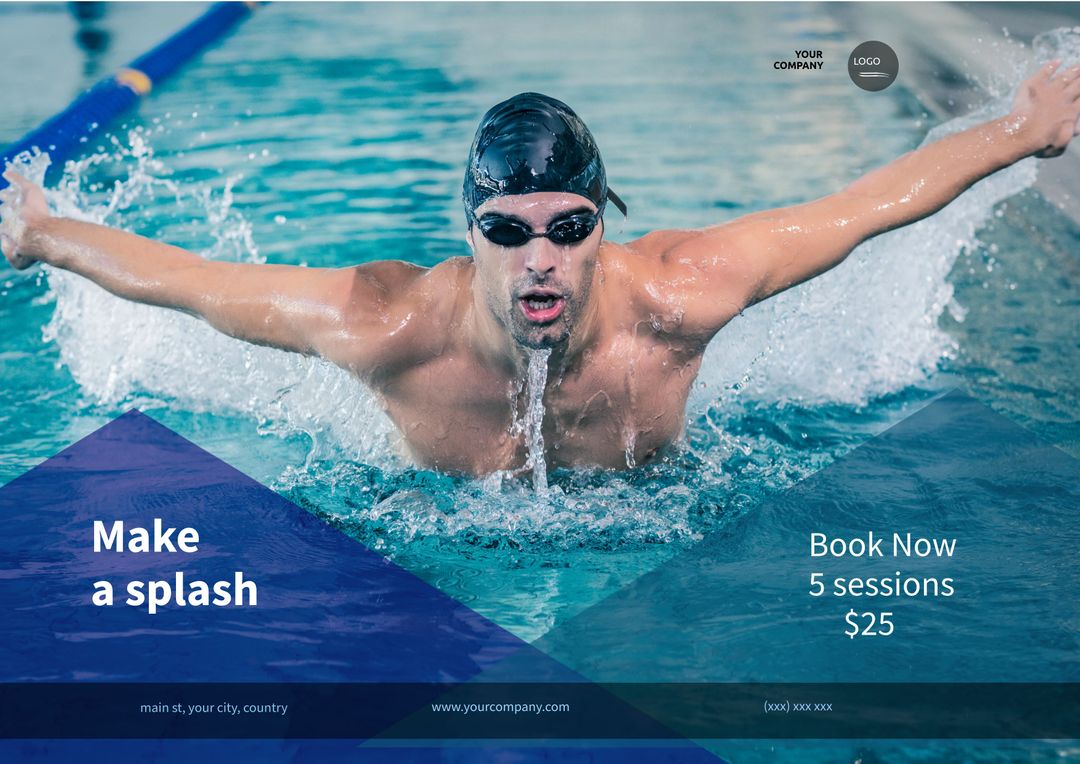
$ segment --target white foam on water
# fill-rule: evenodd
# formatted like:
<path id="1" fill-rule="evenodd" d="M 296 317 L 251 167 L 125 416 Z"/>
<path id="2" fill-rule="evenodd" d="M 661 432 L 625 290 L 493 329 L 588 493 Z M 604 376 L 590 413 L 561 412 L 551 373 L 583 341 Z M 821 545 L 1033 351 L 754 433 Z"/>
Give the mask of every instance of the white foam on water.
<path id="1" fill-rule="evenodd" d="M 635 485 L 617 473 L 610 473 L 580 489 L 558 483 L 550 485 L 546 493 L 539 498 L 534 486 L 500 471 L 480 480 L 403 485 L 387 491 L 378 501 L 364 501 L 363 496 L 372 491 L 366 468 L 353 462 L 338 462 L 325 469 L 299 474 L 289 487 L 304 495 L 329 502 L 333 514 L 353 527 L 362 540 L 392 556 L 401 546 L 422 539 L 461 539 L 477 547 L 521 549 L 550 548 L 609 548 L 635 544 L 664 543 L 679 539 L 698 539 L 701 535 L 692 515 L 699 497 L 688 485 Z"/>

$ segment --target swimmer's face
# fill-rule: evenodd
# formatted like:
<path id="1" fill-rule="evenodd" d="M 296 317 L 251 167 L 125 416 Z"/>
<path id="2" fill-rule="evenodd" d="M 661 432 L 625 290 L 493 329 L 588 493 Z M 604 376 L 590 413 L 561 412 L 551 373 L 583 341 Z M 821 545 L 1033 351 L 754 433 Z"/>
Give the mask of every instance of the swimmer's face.
<path id="1" fill-rule="evenodd" d="M 598 207 L 589 200 L 574 193 L 539 192 L 491 198 L 475 210 L 475 221 L 466 236 L 473 252 L 477 281 L 487 307 L 519 345 L 535 349 L 555 346 L 567 341 L 588 303 L 603 231 L 599 223 L 586 238 L 573 243 L 561 244 L 544 237 L 533 238 L 518 246 L 504 246 L 489 240 L 479 226 L 509 222 L 520 224 L 533 233 L 550 232 L 556 226 L 561 234 L 569 231 L 582 220 L 573 216 L 595 213 Z M 498 230 L 491 233 L 498 239 Z"/>

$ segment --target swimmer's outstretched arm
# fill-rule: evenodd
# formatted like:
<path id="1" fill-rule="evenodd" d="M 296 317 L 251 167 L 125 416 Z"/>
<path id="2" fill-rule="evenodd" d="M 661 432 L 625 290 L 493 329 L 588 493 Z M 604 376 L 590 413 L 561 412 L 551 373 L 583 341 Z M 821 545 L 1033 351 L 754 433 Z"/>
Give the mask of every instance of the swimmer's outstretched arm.
<path id="1" fill-rule="evenodd" d="M 839 264 L 858 244 L 876 235 L 917 221 L 939 210 L 980 179 L 1027 156 L 1051 157 L 1062 154 L 1077 131 L 1080 117 L 1080 65 L 1057 72 L 1059 61 L 1045 65 L 1021 85 L 1009 115 L 933 142 L 863 176 L 843 190 L 810 203 L 748 215 L 724 225 L 698 231 L 652 233 L 670 272 L 666 279 L 690 284 L 684 291 L 687 330 L 710 336 L 741 309 L 822 273 Z"/>
<path id="2" fill-rule="evenodd" d="M 146 304 L 179 310 L 202 318 L 223 333 L 256 344 L 322 357 L 363 374 L 371 366 L 386 361 L 387 352 L 385 316 L 392 311 L 393 287 L 402 287 L 422 269 L 402 263 L 383 262 L 348 268 L 308 268 L 295 266 L 233 263 L 208 260 L 186 250 L 115 229 L 86 222 L 50 216 L 42 189 L 11 171 L 3 176 L 13 185 L 0 193 L 0 200 L 17 208 L 15 222 L 4 225 L 5 233 L 0 245 L 11 266 L 22 270 L 37 261 L 80 274 L 119 297 Z"/>

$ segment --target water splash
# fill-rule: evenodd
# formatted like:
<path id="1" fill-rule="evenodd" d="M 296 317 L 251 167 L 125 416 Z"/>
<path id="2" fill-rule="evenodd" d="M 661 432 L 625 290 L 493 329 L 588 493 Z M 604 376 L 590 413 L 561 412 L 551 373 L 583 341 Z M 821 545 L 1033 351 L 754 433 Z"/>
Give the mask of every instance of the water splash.
<path id="1" fill-rule="evenodd" d="M 543 399 L 547 383 L 549 358 L 552 352 L 550 348 L 530 350 L 527 374 L 527 407 L 525 419 L 525 434 L 528 454 L 527 467 L 532 472 L 534 489 L 539 496 L 546 497 L 549 490 L 545 446 L 543 436 L 543 421 L 545 412 Z"/>
<path id="2" fill-rule="evenodd" d="M 325 457 L 350 458 L 390 469 L 404 465 L 399 437 L 373 394 L 345 371 L 324 361 L 252 345 L 221 335 L 204 322 L 187 315 L 121 300 L 78 275 L 44 266 L 55 310 L 42 335 L 58 346 L 61 359 L 91 404 L 110 408 L 171 406 L 190 411 L 240 415 L 257 421 L 259 433 L 285 438 L 301 434 L 310 442 L 306 463 Z M 154 157 L 149 130 L 134 129 L 123 140 L 113 135 L 106 150 L 67 164 L 60 184 L 46 192 L 54 214 L 129 230 L 128 220 L 137 216 L 184 221 L 183 230 L 165 229 L 156 238 L 174 240 L 210 259 L 257 263 L 262 261 L 253 240 L 250 223 L 234 208 L 232 190 L 239 177 L 226 178 L 219 191 L 209 183 L 174 183 L 167 166 Z M 48 163 L 47 155 L 23 156 L 14 166 L 40 183 Z M 111 185 L 99 179 L 111 176 Z"/>
<path id="3" fill-rule="evenodd" d="M 1061 59 L 1060 71 L 1080 63 L 1080 26 L 1058 28 L 1042 33 L 1034 38 L 1032 44 L 1036 59 L 1041 62 L 1056 59 Z"/>
<path id="4" fill-rule="evenodd" d="M 688 405 L 687 440 L 669 461 L 623 475 L 588 470 L 547 474 L 542 429 L 547 357 L 530 356 L 526 413 L 528 465 L 533 469 L 533 491 L 506 475 L 482 481 L 451 480 L 409 468 L 400 455 L 400 439 L 374 395 L 347 373 L 327 363 L 231 340 L 190 316 L 122 301 L 81 278 L 52 268 L 45 271 L 55 309 L 45 332 L 90 405 L 118 409 L 133 405 L 236 415 L 257 422 L 260 433 L 308 440 L 299 459 L 277 479 L 275 487 L 341 519 L 357 522 L 357 534 L 396 548 L 421 537 L 453 538 L 483 545 L 548 544 L 565 547 L 661 543 L 696 537 L 726 511 L 738 511 L 763 488 L 779 490 L 819 468 L 852 443 L 829 430 L 830 422 L 871 401 L 929 384 L 935 371 L 956 353 L 955 341 L 937 324 L 945 311 L 960 316 L 947 275 L 959 255 L 980 245 L 976 233 L 992 216 L 995 204 L 1033 184 L 1037 161 L 1028 160 L 979 182 L 937 215 L 864 244 L 839 268 L 747 311 L 722 331 L 709 349 Z M 67 166 L 62 183 L 48 195 L 57 213 L 158 236 L 214 258 L 260 263 L 250 224 L 234 207 L 230 182 L 175 182 L 166 163 L 154 157 L 151 135 L 137 130 L 113 139 L 103 151 Z M 983 110 L 934 129 L 926 139 L 934 140 L 1007 110 L 1009 96 L 1003 93 Z M 1040 57 L 1075 58 L 1080 49 L 1075 34 L 1040 36 Z"/>
<path id="5" fill-rule="evenodd" d="M 956 302 L 948 275 L 959 257 L 982 246 L 977 234 L 992 218 L 998 204 L 1034 185 L 1040 160 L 1027 158 L 978 182 L 937 213 L 914 224 L 879 236 L 857 247 L 844 263 L 807 283 L 753 307 L 727 325 L 708 348 L 688 411 L 701 414 L 717 406 L 756 405 L 765 401 L 809 406 L 839 403 L 859 408 L 875 399 L 926 381 L 943 365 L 957 356 L 956 341 L 938 325 L 944 313 L 962 321 L 966 309 Z M 1080 61 L 1080 27 L 1050 31 L 1034 38 L 1035 57 L 1018 55 L 1013 47 L 1001 78 L 1007 85 L 996 84 L 983 107 L 931 129 L 919 146 L 1008 114 L 1019 83 L 1040 64 L 1052 58 L 1061 59 L 1063 68 Z"/>

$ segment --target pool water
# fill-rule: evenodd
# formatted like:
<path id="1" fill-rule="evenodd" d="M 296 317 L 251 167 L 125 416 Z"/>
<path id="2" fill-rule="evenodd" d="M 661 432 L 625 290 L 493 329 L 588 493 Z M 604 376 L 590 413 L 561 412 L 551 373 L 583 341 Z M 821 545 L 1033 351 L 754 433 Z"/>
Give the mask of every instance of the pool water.
<path id="1" fill-rule="evenodd" d="M 410 466 L 401 459 L 392 427 L 361 385 L 327 364 L 225 339 L 191 317 L 121 302 L 79 278 L 57 271 L 2 274 L 0 321 L 7 338 L 0 356 L 0 480 L 6 482 L 133 405 L 530 641 L 914 412 L 944 390 L 958 386 L 1051 442 L 1080 457 L 1079 230 L 1031 191 L 1038 165 L 1030 159 L 979 184 L 940 214 L 865 244 L 834 272 L 745 312 L 714 339 L 688 407 L 686 440 L 664 461 L 624 472 L 555 470 L 543 498 L 526 481 L 454 478 Z M 524 89 L 542 91 L 570 103 L 593 129 L 604 155 L 611 186 L 630 204 L 629 218 L 608 218 L 609 237 L 624 242 L 657 228 L 704 226 L 826 194 L 921 143 L 929 129 L 955 131 L 963 122 L 938 126 L 901 85 L 870 95 L 825 72 L 777 73 L 770 64 L 799 46 L 822 49 L 825 60 L 842 60 L 856 42 L 814 5 L 596 4 L 400 5 L 280 4 L 261 9 L 232 37 L 152 95 L 125 124 L 68 169 L 50 200 L 61 213 L 101 221 L 223 259 L 336 266 L 394 257 L 426 265 L 467 252 L 460 192 L 464 159 L 478 119 L 490 105 Z"/>

